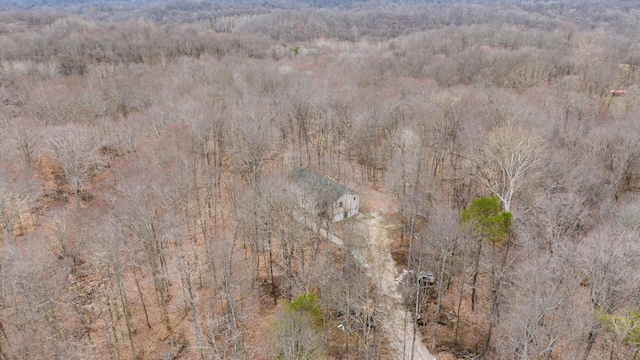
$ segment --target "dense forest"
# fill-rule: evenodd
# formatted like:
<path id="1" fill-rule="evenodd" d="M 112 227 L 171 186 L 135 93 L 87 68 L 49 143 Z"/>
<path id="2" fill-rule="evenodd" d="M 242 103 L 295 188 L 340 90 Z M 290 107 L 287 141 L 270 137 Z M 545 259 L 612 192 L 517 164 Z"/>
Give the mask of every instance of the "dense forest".
<path id="1" fill-rule="evenodd" d="M 640 359 L 640 2 L 630 0 L 542 1 L 335 1 L 33 1 L 0 2 L 0 359 L 424 359 Z M 301 166 L 334 179 L 360 194 L 360 215 L 336 222 L 302 205 L 300 186 L 293 183 L 291 172 Z"/>

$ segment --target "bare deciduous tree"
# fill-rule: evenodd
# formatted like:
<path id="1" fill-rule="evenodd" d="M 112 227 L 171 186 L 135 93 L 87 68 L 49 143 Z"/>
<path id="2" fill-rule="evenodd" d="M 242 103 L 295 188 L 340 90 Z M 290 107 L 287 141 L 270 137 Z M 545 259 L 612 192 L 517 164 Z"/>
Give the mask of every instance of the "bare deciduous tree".
<path id="1" fill-rule="evenodd" d="M 499 338 L 495 347 L 500 358 L 526 359 L 553 359 L 557 350 L 562 349 L 563 353 L 575 355 L 578 349 L 577 345 L 582 335 L 578 329 L 586 328 L 585 310 L 580 304 L 579 292 L 581 283 L 584 279 L 579 268 L 571 260 L 576 246 L 570 243 L 562 243 L 554 254 L 544 254 L 524 257 L 514 270 L 514 276 L 506 291 L 510 299 L 505 305 L 505 311 L 511 315 L 505 317 L 498 334 Z M 536 252 L 537 243 L 525 244 L 527 252 Z"/>
<path id="2" fill-rule="evenodd" d="M 589 357 L 599 333 L 600 325 L 594 317 L 597 313 L 613 314 L 628 304 L 637 304 L 640 300 L 638 296 L 640 289 L 640 278 L 636 269 L 640 263 L 640 247 L 637 243 L 637 234 L 617 225 L 608 225 L 595 230 L 584 239 L 578 250 L 578 256 L 579 264 L 587 279 L 590 295 L 590 302 L 593 319 L 588 333 L 585 339 L 585 349 L 581 359 L 585 360 Z"/>
<path id="3" fill-rule="evenodd" d="M 584 198 L 578 195 L 571 193 L 560 193 L 556 194 L 546 194 L 540 199 L 536 213 L 531 228 L 539 228 L 539 239 L 543 241 L 549 252 L 553 253 L 564 241 L 578 241 L 583 234 L 587 231 L 590 225 L 588 221 L 587 206 Z"/>
<path id="4" fill-rule="evenodd" d="M 92 259 L 97 273 L 101 275 L 104 281 L 111 284 L 104 284 L 106 306 L 112 306 L 111 301 L 120 305 L 114 307 L 118 314 L 116 318 L 124 317 L 126 330 L 132 358 L 137 357 L 134 335 L 136 331 L 132 313 L 126 281 L 130 281 L 130 271 L 132 267 L 137 267 L 136 260 L 138 255 L 129 245 L 126 237 L 118 228 L 118 224 L 114 221 L 107 219 L 103 225 L 98 227 L 95 235 L 97 241 L 92 244 Z M 143 309 L 149 326 L 149 319 L 144 301 L 141 295 Z M 117 338 L 119 330 L 113 325 L 111 329 L 113 337 Z M 113 293 L 105 293 L 113 289 Z"/>
<path id="5" fill-rule="evenodd" d="M 172 233 L 168 230 L 172 227 L 168 224 L 169 212 L 166 194 L 152 184 L 143 185 L 139 184 L 130 184 L 122 186 L 119 190 L 119 200 L 114 204 L 119 208 L 115 215 L 127 236 L 132 236 L 136 244 L 145 256 L 147 266 L 152 276 L 158 306 L 160 310 L 162 320 L 168 332 L 172 332 L 167 305 L 170 294 L 169 284 L 170 280 L 167 262 L 167 254 Z"/>
<path id="6" fill-rule="evenodd" d="M 490 192 L 501 200 L 504 210 L 508 212 L 511 208 L 513 197 L 517 190 L 540 174 L 539 165 L 546 148 L 546 142 L 532 129 L 528 129 L 512 125 L 506 125 L 495 129 L 488 134 L 481 148 L 475 153 L 470 155 L 471 167 L 471 174 L 479 180 Z"/>
<path id="7" fill-rule="evenodd" d="M 640 132 L 635 122 L 628 121 L 626 122 L 620 122 L 595 129 L 589 134 L 588 139 L 590 140 L 587 154 L 585 160 L 591 164 L 592 171 L 599 176 L 600 182 L 607 190 L 608 195 L 618 200 L 621 194 L 629 189 L 631 173 L 638 167 L 638 156 L 640 153 Z"/>
<path id="8" fill-rule="evenodd" d="M 231 129 L 231 134 L 232 140 L 236 145 L 230 154 L 241 177 L 246 182 L 251 184 L 256 183 L 260 175 L 267 160 L 271 159 L 273 155 L 273 151 L 277 146 L 277 138 L 274 130 L 276 129 L 269 123 L 269 119 L 264 115 L 248 115 L 241 122 L 241 126 L 236 126 Z"/>
<path id="9" fill-rule="evenodd" d="M 22 233 L 24 231 L 16 231 L 22 224 L 24 220 L 31 220 L 31 207 L 35 197 L 31 194 L 36 193 L 27 186 L 19 186 L 24 184 L 14 184 L 6 182 L 0 179 L 0 231 L 4 232 L 9 239 L 12 239 L 16 232 Z"/>
<path id="10" fill-rule="evenodd" d="M 45 139 L 44 152 L 55 161 L 62 171 L 62 183 L 67 187 L 69 192 L 74 195 L 77 211 L 80 207 L 80 195 L 85 189 L 88 181 L 100 172 L 102 167 L 102 161 L 99 151 L 99 143 L 90 128 L 82 128 L 71 126 L 56 129 L 48 136 Z"/>
<path id="11" fill-rule="evenodd" d="M 433 250 L 435 254 L 436 276 L 437 297 L 433 333 L 432 338 L 431 351 L 436 352 L 438 332 L 438 326 L 440 321 L 443 299 L 445 295 L 446 275 L 450 273 L 451 259 L 458 245 L 458 239 L 460 238 L 458 221 L 459 215 L 454 211 L 447 209 L 438 211 L 433 218 L 430 228 L 429 237 L 433 242 Z"/>

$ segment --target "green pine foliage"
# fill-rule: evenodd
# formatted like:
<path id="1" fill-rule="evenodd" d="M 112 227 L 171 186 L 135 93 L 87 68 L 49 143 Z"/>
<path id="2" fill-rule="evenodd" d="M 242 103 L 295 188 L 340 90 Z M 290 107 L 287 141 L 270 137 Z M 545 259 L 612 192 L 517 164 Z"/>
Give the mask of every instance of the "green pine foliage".
<path id="1" fill-rule="evenodd" d="M 504 243 L 508 240 L 512 224 L 512 215 L 510 212 L 502 211 L 500 200 L 496 197 L 484 197 L 476 199 L 470 204 L 468 208 L 462 210 L 461 215 L 461 221 L 464 226 L 473 226 L 475 232 L 484 238 L 496 244 Z"/>
<path id="2" fill-rule="evenodd" d="M 288 311 L 295 312 L 301 312 L 305 313 L 310 316 L 314 320 L 316 324 L 320 323 L 322 319 L 322 311 L 319 306 L 318 301 L 318 296 L 312 293 L 305 293 L 293 301 L 287 304 Z"/>

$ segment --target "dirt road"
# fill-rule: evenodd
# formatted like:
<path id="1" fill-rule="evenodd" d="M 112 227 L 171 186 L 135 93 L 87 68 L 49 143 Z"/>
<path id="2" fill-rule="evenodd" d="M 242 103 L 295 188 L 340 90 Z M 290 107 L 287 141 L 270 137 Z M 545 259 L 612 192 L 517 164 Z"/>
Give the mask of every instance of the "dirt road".
<path id="1" fill-rule="evenodd" d="M 394 359 L 415 360 L 437 360 L 434 356 L 430 353 L 422 341 L 422 335 L 419 329 L 414 329 L 414 317 L 412 313 L 405 311 L 401 295 L 397 290 L 395 279 L 397 275 L 394 261 L 391 255 L 390 246 L 392 241 L 389 234 L 389 227 L 384 222 L 382 215 L 377 212 L 358 215 L 358 220 L 367 241 L 366 248 L 362 253 L 352 250 L 351 254 L 366 270 L 384 295 L 382 299 L 382 308 L 386 316 L 383 327 L 389 341 L 390 347 L 397 353 Z M 306 224 L 336 245 L 342 248 L 344 243 L 341 239 L 323 229 L 317 229 L 316 225 L 301 218 Z"/>
<path id="2" fill-rule="evenodd" d="M 412 313 L 405 311 L 402 299 L 394 281 L 397 276 L 394 260 L 391 256 L 390 246 L 392 241 L 389 234 L 389 227 L 380 213 L 375 212 L 359 215 L 359 220 L 364 227 L 363 231 L 367 231 L 367 250 L 364 256 L 369 266 L 368 270 L 383 295 L 383 306 L 387 315 L 384 326 L 391 348 L 395 350 L 397 355 L 396 359 L 415 360 L 432 360 L 436 359 L 428 350 L 422 341 L 422 335 L 419 329 L 415 328 L 415 339 L 414 335 L 414 317 Z"/>

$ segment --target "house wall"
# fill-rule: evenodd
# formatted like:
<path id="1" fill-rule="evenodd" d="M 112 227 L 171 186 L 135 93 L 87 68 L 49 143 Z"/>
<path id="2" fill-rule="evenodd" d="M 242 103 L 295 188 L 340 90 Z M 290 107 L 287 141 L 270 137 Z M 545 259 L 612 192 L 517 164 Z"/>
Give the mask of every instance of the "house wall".
<path id="1" fill-rule="evenodd" d="M 332 208 L 330 212 L 333 221 L 335 222 L 343 220 L 343 219 L 357 215 L 359 212 L 359 208 L 360 196 L 356 194 L 351 193 L 349 194 L 344 194 L 337 200 L 332 204 Z"/>

